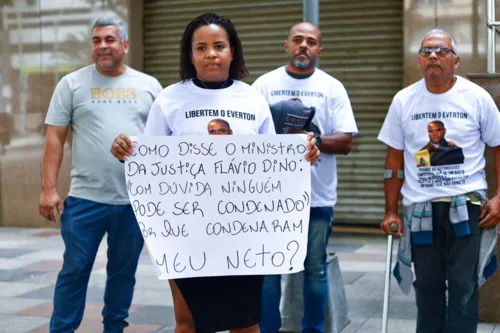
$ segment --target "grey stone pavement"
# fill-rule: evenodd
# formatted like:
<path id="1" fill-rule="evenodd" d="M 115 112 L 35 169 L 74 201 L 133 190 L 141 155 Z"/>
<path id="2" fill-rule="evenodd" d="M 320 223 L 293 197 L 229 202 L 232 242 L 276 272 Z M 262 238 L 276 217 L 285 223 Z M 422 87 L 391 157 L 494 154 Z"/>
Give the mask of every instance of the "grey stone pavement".
<path id="1" fill-rule="evenodd" d="M 0 228 L 0 333 L 37 333 L 48 332 L 48 325 L 52 308 L 53 289 L 58 271 L 62 265 L 63 244 L 58 229 Z M 330 243 L 330 251 L 335 251 L 339 259 L 348 305 L 348 315 L 350 322 L 341 333 L 381 333 L 381 325 L 386 245 L 386 238 L 378 235 L 366 236 L 338 233 L 334 230 Z M 137 283 L 129 319 L 130 325 L 126 332 L 142 333 L 151 332 L 173 332 L 174 320 L 172 302 L 168 282 L 157 280 L 146 250 L 141 257 L 137 275 Z M 106 246 L 104 239 L 99 251 L 90 280 L 83 323 L 77 332 L 102 332 L 101 318 L 102 300 L 105 280 Z M 389 316 L 389 333 L 415 332 L 415 321 L 416 311 L 413 294 L 406 296 L 399 289 L 393 279 L 391 286 L 391 300 Z M 481 323 L 478 333 L 500 333 L 500 325 Z"/>

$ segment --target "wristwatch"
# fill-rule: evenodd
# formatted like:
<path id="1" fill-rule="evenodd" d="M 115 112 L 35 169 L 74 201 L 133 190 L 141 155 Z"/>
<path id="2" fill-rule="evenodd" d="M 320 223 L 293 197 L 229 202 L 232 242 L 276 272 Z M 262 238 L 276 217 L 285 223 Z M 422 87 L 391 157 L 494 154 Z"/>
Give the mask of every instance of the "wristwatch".
<path id="1" fill-rule="evenodd" d="M 316 138 L 316 142 L 315 144 L 318 149 L 319 149 L 321 145 L 321 140 L 322 142 L 320 134 L 316 133 L 314 135 L 315 140 Z"/>

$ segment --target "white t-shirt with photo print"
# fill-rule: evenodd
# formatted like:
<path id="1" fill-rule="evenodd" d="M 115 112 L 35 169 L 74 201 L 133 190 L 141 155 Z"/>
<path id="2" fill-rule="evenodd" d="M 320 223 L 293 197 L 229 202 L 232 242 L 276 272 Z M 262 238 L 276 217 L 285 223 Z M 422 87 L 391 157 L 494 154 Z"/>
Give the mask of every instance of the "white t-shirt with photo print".
<path id="1" fill-rule="evenodd" d="M 315 69 L 314 73 L 309 78 L 297 79 L 292 77 L 286 71 L 284 65 L 258 78 L 252 85 L 262 93 L 270 105 L 288 99 L 298 99 L 308 107 L 315 107 L 316 112 L 312 122 L 319 128 L 321 135 L 328 135 L 340 133 L 351 133 L 355 136 L 358 131 L 348 95 L 341 82 L 319 69 Z M 337 170 L 336 155 L 332 154 L 321 153 L 320 159 L 311 169 L 311 207 L 333 207 L 337 200 Z"/>
<path id="2" fill-rule="evenodd" d="M 457 75 L 455 85 L 448 91 L 442 94 L 433 94 L 427 90 L 424 78 L 397 93 L 392 102 L 381 130 L 377 139 L 398 150 L 404 150 L 405 180 L 401 191 L 404 205 L 463 194 L 488 188 L 484 171 L 485 163 L 484 152 L 485 144 L 494 147 L 500 145 L 500 113 L 489 93 L 479 86 Z"/>
<path id="3" fill-rule="evenodd" d="M 172 135 L 178 136 L 185 135 L 208 135 L 208 123 L 215 119 L 227 120 L 234 135 L 269 134 L 275 134 L 274 125 L 267 102 L 255 89 L 243 82 L 235 80 L 231 86 L 221 89 L 204 89 L 197 86 L 191 81 L 180 82 L 169 86 L 162 91 L 157 97 L 151 108 L 143 135 L 151 136 Z"/>

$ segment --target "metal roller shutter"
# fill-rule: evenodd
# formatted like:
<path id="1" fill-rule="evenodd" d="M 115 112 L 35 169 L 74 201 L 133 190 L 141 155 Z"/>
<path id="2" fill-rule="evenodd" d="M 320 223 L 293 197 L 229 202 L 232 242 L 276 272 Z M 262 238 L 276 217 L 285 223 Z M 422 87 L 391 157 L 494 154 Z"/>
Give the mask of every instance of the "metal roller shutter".
<path id="1" fill-rule="evenodd" d="M 351 155 L 338 157 L 339 173 L 338 200 L 335 210 L 335 221 L 353 224 L 372 224 L 381 222 L 384 212 L 383 174 L 386 146 L 380 143 L 376 139 L 394 94 L 403 87 L 403 0 L 380 0 L 376 1 L 358 0 L 321 0 L 320 5 L 320 26 L 323 36 L 323 52 L 320 62 L 321 68 L 343 82 L 349 94 L 360 133 L 354 140 L 354 149 Z"/>
<path id="2" fill-rule="evenodd" d="M 285 0 L 271 1 L 267 0 L 249 1 L 205 0 L 163 0 L 161 1 L 145 1 L 143 22 L 144 36 L 144 70 L 158 79 L 165 86 L 179 81 L 179 42 L 183 32 L 188 23 L 198 15 L 208 12 L 213 12 L 231 19 L 237 30 L 243 45 L 246 64 L 252 76 L 245 81 L 251 83 L 262 74 L 279 66 L 286 62 L 286 54 L 281 46 L 286 38 L 291 25 L 302 20 L 302 0 Z"/>

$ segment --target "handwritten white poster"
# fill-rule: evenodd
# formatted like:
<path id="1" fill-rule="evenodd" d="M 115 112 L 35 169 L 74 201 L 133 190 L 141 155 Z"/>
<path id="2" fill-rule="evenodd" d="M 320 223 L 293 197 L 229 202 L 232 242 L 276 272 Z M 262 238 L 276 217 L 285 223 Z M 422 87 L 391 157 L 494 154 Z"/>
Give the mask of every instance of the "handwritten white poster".
<path id="1" fill-rule="evenodd" d="M 142 137 L 133 138 L 136 144 L 133 155 L 126 160 L 125 167 L 128 193 L 144 239 L 159 278 L 164 279 L 207 276 L 295 273 L 302 270 L 307 247 L 310 199 L 310 165 L 305 159 L 307 143 L 306 135 L 256 135 L 252 136 L 198 136 Z"/>

